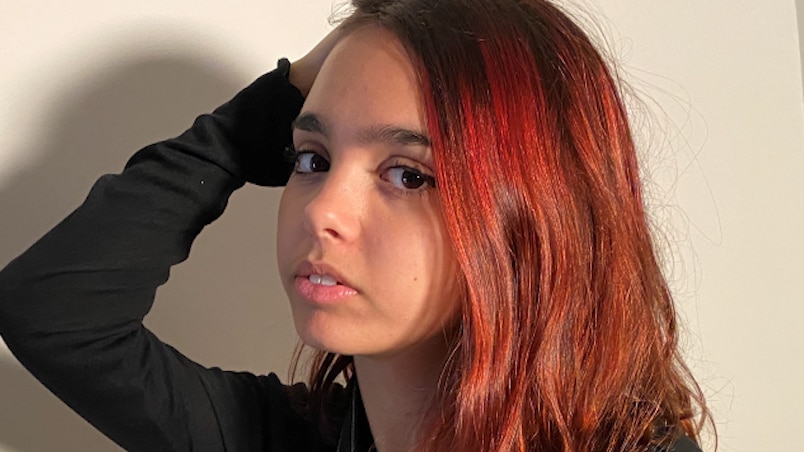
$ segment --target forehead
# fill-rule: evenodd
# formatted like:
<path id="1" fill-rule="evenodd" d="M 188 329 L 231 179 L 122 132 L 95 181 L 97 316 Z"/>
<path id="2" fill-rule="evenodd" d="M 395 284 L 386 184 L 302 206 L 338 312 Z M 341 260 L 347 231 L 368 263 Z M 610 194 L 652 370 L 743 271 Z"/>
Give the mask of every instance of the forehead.
<path id="1" fill-rule="evenodd" d="M 334 128 L 375 126 L 381 124 L 423 129 L 424 119 L 420 91 L 413 66 L 402 45 L 390 32 L 377 26 L 363 26 L 347 34 L 335 47 L 325 61 L 314 83 L 302 109 L 302 114 L 313 113 Z"/>

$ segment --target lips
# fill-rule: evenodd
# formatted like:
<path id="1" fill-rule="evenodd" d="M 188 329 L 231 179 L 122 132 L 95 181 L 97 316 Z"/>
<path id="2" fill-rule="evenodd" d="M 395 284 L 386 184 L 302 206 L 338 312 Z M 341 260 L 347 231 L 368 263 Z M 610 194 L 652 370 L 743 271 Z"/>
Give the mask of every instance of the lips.
<path id="1" fill-rule="evenodd" d="M 298 293 L 304 298 L 314 303 L 321 304 L 330 304 L 339 302 L 358 293 L 335 269 L 328 265 L 321 263 L 313 263 L 305 261 L 298 267 L 294 281 L 294 285 Z"/>

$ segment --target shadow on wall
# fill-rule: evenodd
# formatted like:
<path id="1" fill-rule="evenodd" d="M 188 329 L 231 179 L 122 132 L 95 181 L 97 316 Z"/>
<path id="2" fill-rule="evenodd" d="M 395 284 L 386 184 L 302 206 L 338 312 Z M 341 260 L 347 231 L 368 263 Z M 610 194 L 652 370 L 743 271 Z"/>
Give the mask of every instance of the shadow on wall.
<path id="1" fill-rule="evenodd" d="M 800 1 L 795 1 L 798 21 L 797 20 L 799 39 L 800 61 L 802 74 L 802 89 L 804 89 L 804 2 Z"/>
<path id="2" fill-rule="evenodd" d="M 42 156 L 36 165 L 13 177 L 0 192 L 0 267 L 7 263 L 80 204 L 97 178 L 102 174 L 119 172 L 130 155 L 146 144 L 182 133 L 196 116 L 227 100 L 244 85 L 231 74 L 196 59 L 135 56 L 112 68 L 106 68 L 52 99 L 52 109 L 41 121 L 41 134 L 26 151 Z M 170 282 L 159 290 L 156 305 L 146 323 L 163 339 L 202 364 L 224 368 L 260 372 L 271 369 L 283 377 L 295 339 L 289 312 L 276 273 L 274 253 L 275 215 L 279 190 L 247 187 L 236 193 L 223 217 L 204 231 L 195 245 L 189 260 L 173 269 Z M 17 364 L 0 358 L 0 449 L 16 452 L 57 450 L 72 451 L 103 451 L 120 450 L 60 403 Z"/>

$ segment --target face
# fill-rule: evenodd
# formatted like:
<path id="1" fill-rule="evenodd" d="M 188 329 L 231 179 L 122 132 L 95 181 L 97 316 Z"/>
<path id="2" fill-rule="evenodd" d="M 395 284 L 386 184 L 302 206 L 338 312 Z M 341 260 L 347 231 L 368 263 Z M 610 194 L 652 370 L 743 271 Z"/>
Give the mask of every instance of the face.
<path id="1" fill-rule="evenodd" d="M 457 317 L 456 264 L 447 241 L 435 186 L 432 152 L 427 137 L 420 94 L 413 68 L 401 45 L 389 32 L 373 27 L 364 27 L 350 33 L 337 44 L 323 65 L 295 123 L 293 135 L 297 166 L 284 191 L 279 210 L 277 249 L 280 276 L 291 303 L 296 329 L 303 341 L 314 348 L 355 356 L 385 356 L 412 350 L 438 340 Z"/>

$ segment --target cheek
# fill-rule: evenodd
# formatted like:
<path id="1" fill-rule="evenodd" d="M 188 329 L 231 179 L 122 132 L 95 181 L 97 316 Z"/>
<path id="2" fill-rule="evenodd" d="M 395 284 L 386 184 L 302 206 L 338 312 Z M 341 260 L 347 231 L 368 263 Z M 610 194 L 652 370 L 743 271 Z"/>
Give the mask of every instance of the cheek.
<path id="1" fill-rule="evenodd" d="M 434 309 L 442 325 L 453 323 L 458 318 L 460 310 L 460 298 L 462 294 L 460 269 L 445 227 L 439 218 L 432 230 L 430 249 L 431 290 L 436 296 L 437 308 Z"/>
<path id="2" fill-rule="evenodd" d="M 396 215 L 390 215 L 380 224 L 376 224 L 372 229 L 376 231 L 371 240 L 366 242 L 365 256 L 375 273 L 374 277 L 383 282 L 380 287 L 391 306 L 386 306 L 392 315 L 417 318 L 428 323 L 441 323 L 454 316 L 457 304 L 457 264 L 443 226 L 433 214 L 401 216 L 398 211 Z"/>

